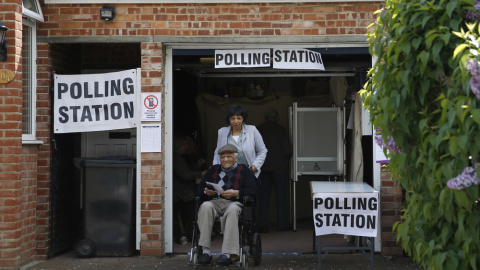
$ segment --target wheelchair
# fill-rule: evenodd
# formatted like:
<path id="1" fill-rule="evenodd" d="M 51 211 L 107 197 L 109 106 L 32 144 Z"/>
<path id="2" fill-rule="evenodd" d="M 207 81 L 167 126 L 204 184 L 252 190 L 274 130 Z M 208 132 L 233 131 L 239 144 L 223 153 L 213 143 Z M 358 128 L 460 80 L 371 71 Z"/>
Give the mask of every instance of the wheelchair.
<path id="1" fill-rule="evenodd" d="M 254 215 L 255 215 L 255 201 L 253 197 L 249 196 L 245 196 L 242 202 L 243 204 L 238 226 L 239 227 L 240 259 L 239 261 L 230 265 L 243 268 L 244 269 L 248 269 L 249 257 L 253 257 L 254 265 L 256 266 L 260 265 L 262 257 L 262 247 L 260 234 L 256 232 L 256 227 Z M 194 269 L 198 269 L 201 266 L 205 266 L 198 263 L 198 259 L 202 254 L 202 247 L 198 245 L 200 232 L 197 224 L 199 208 L 202 202 L 200 197 L 195 197 L 196 202 L 195 217 L 193 224 L 193 230 L 191 243 L 191 250 L 188 264 L 194 266 Z M 213 259 L 211 264 L 214 264 Z M 217 218 L 216 224 L 219 220 Z"/>

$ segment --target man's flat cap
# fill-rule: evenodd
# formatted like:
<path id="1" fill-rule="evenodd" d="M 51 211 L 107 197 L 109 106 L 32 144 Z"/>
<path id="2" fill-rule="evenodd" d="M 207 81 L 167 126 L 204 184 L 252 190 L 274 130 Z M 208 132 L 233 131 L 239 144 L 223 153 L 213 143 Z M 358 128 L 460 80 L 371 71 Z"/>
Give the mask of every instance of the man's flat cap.
<path id="1" fill-rule="evenodd" d="M 225 145 L 218 150 L 218 154 L 220 155 L 225 152 L 236 153 L 238 152 L 238 150 L 236 146 L 229 144 L 227 144 Z"/>

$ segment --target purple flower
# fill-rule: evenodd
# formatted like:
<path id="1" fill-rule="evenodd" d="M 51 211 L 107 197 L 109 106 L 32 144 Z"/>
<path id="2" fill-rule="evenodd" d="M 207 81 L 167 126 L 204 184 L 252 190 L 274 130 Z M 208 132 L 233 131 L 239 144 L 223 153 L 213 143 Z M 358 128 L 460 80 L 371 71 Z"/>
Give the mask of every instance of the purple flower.
<path id="1" fill-rule="evenodd" d="M 449 77 L 448 77 L 441 73 L 437 71 L 436 74 L 439 79 L 442 83 L 448 87 L 450 87 L 451 86 Z"/>
<path id="2" fill-rule="evenodd" d="M 375 139 L 374 137 L 376 143 L 383 148 L 388 148 L 386 149 L 396 154 L 401 152 L 401 151 L 396 144 L 392 136 L 387 136 L 387 141 L 386 143 L 384 142 L 381 134 L 380 133 L 375 135 Z"/>
<path id="3" fill-rule="evenodd" d="M 475 94 L 478 99 L 480 99 L 480 76 L 474 76 L 476 77 L 472 77 L 470 80 L 471 91 Z"/>
<path id="4" fill-rule="evenodd" d="M 470 20 L 480 20 L 480 16 L 477 12 L 470 10 L 465 10 L 463 16 L 465 19 Z M 475 5 L 475 8 L 477 8 L 477 5 Z"/>
<path id="5" fill-rule="evenodd" d="M 470 73 L 473 76 L 479 76 L 480 74 L 480 68 L 478 62 L 474 60 L 471 59 L 466 62 L 466 68 Z"/>
<path id="6" fill-rule="evenodd" d="M 451 189 L 454 189 L 461 190 L 470 186 L 474 184 L 479 186 L 480 182 L 480 177 L 477 177 L 477 166 L 474 167 L 466 167 L 463 172 L 456 177 L 451 179 L 447 182 L 447 186 Z"/>

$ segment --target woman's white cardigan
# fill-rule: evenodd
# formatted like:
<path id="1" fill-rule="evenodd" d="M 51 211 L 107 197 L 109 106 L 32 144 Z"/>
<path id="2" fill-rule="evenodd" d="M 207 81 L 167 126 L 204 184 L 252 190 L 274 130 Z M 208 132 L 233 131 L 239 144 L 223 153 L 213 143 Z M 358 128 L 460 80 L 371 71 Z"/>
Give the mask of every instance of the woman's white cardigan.
<path id="1" fill-rule="evenodd" d="M 265 160 L 268 151 L 263 141 L 262 137 L 260 133 L 255 126 L 243 124 L 242 131 L 242 145 L 245 156 L 249 166 L 254 165 L 258 171 L 254 174 L 258 178 L 263 164 Z M 230 125 L 229 127 L 223 127 L 218 130 L 217 145 L 215 150 L 214 155 L 213 165 L 220 164 L 220 159 L 218 154 L 218 150 L 223 146 L 227 144 L 227 140 L 231 129 Z"/>

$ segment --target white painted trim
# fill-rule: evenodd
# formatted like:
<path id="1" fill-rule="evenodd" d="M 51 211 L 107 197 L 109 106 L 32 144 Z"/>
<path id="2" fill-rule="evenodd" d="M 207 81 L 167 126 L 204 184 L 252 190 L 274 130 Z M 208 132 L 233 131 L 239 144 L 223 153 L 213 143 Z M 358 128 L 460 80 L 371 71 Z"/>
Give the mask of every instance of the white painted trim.
<path id="1" fill-rule="evenodd" d="M 36 6 L 38 10 L 38 12 L 35 12 L 24 7 L 23 2 L 22 3 L 22 12 L 24 16 L 31 18 L 37 21 L 44 22 L 44 18 L 40 3 L 39 4 L 39 0 L 35 0 L 34 3 Z"/>
<path id="2" fill-rule="evenodd" d="M 204 43 L 173 43 L 165 42 L 169 48 L 176 49 L 215 49 L 219 50 L 226 49 L 260 49 L 267 48 L 274 49 L 278 48 L 287 49 L 310 48 L 359 48 L 361 47 L 368 48 L 369 44 L 366 37 L 363 42 L 353 41 L 340 41 L 336 40 L 331 42 L 306 42 L 308 43 L 300 42 L 296 43 L 284 42 L 275 42 L 276 37 L 271 37 L 272 42 L 252 43 L 232 43 L 224 44 L 216 43 L 218 44 Z M 299 36 L 298 39 L 302 39 Z"/>
<path id="3" fill-rule="evenodd" d="M 166 51 L 165 72 L 164 102 L 165 113 L 163 118 L 165 130 L 164 158 L 165 162 L 165 223 L 164 221 L 165 229 L 165 252 L 169 253 L 173 252 L 173 178 L 173 158 L 172 154 L 173 152 L 172 148 L 173 142 L 173 88 L 172 90 L 173 82 L 173 76 L 172 72 L 173 68 L 173 59 L 172 48 L 167 47 Z"/>
<path id="4" fill-rule="evenodd" d="M 377 237 L 375 239 L 375 252 L 380 252 L 382 247 L 381 244 L 381 223 L 380 221 L 382 216 L 381 211 L 381 190 L 380 192 L 381 184 L 381 165 L 382 164 L 374 162 L 376 161 L 376 156 L 375 145 L 376 143 L 374 139 L 374 136 L 372 136 L 373 150 L 372 148 L 373 154 L 373 184 L 374 184 L 373 188 L 379 192 L 379 202 L 380 200 L 379 206 L 380 204 L 379 211 L 379 217 L 377 221 L 377 228 L 379 228 Z"/>
<path id="5" fill-rule="evenodd" d="M 199 43 L 192 44 L 192 43 L 187 44 L 177 43 L 163 43 L 170 49 L 214 49 L 218 50 L 227 49 L 253 49 L 270 48 L 272 49 L 279 48 L 291 49 L 306 48 L 358 48 L 363 47 L 368 48 L 369 44 L 365 38 L 365 42 L 360 43 L 342 42 L 337 42 L 334 44 L 330 44 L 328 45 L 324 43 L 321 44 L 317 43 L 280 43 L 261 43 L 263 44 L 248 43 L 238 44 L 240 43 L 221 44 Z"/>
<path id="6" fill-rule="evenodd" d="M 362 135 L 372 135 L 372 139 L 373 165 L 373 184 L 374 184 L 373 188 L 378 191 L 380 196 L 379 198 L 380 202 L 379 213 L 379 218 L 377 221 L 377 228 L 380 228 L 379 232 L 381 232 L 380 221 L 381 219 L 381 190 L 380 192 L 381 184 L 381 164 L 376 162 L 376 143 L 374 139 L 373 125 L 370 121 L 370 115 L 368 111 L 362 106 L 362 123 L 369 123 L 362 126 Z M 375 240 L 375 252 L 381 252 L 381 233 L 379 233 Z M 372 57 L 372 67 L 374 66 L 378 58 L 374 55 Z"/>
<path id="7" fill-rule="evenodd" d="M 136 145 L 137 143 L 136 152 L 136 249 L 140 251 L 141 235 L 141 180 L 142 182 L 141 173 L 141 134 L 141 117 L 139 117 L 141 114 L 141 108 L 142 104 L 141 97 L 141 88 L 142 84 L 141 75 L 141 68 L 137 68 L 137 77 L 136 81 L 137 97 L 137 102 L 136 106 L 137 108 L 136 112 L 137 116 L 136 115 L 137 123 L 137 132 Z"/>
<path id="8" fill-rule="evenodd" d="M 383 2 L 385 1 L 371 0 L 346 0 L 342 1 L 336 0 L 201 0 L 203 1 L 195 0 L 45 0 L 45 4 L 99 4 L 103 3 L 112 4 L 128 4 L 126 3 L 135 4 L 177 4 L 192 3 L 199 4 L 222 3 L 314 3 L 312 2 L 328 3 L 343 2 L 341 3 L 352 2 Z"/>
<path id="9" fill-rule="evenodd" d="M 22 141 L 22 144 L 25 145 L 40 145 L 44 144 L 44 141 L 38 140 L 34 140 L 30 141 Z"/>

